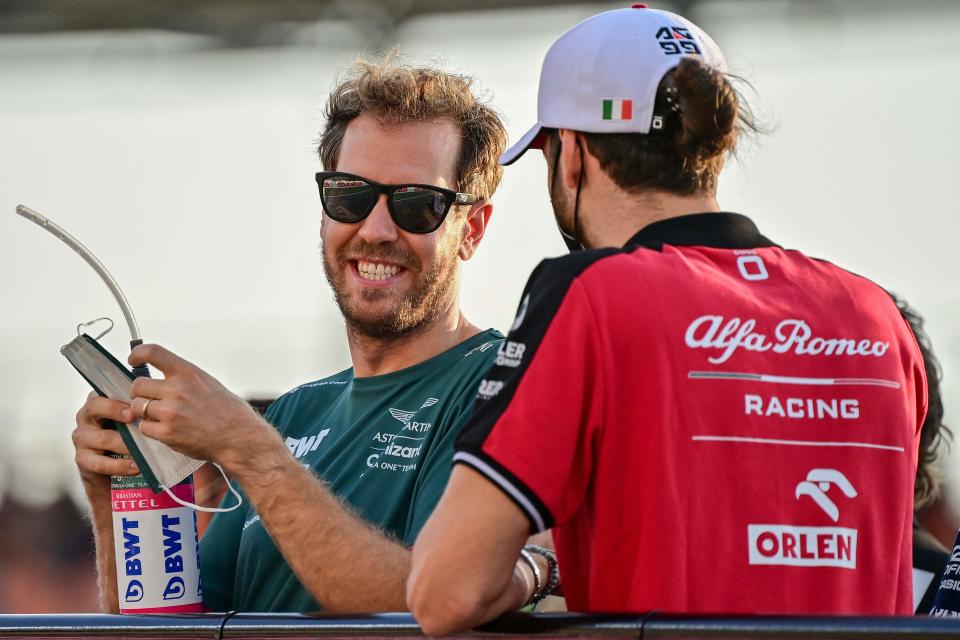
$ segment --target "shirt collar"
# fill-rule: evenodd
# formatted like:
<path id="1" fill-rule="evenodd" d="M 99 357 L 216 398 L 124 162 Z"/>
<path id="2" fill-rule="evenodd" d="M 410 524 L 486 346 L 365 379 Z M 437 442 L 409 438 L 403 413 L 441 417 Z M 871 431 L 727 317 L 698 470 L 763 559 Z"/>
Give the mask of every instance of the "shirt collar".
<path id="1" fill-rule="evenodd" d="M 658 221 L 645 226 L 626 243 L 625 247 L 639 246 L 660 251 L 663 245 L 686 246 L 702 246 L 726 249 L 746 249 L 778 246 L 760 233 L 754 222 L 744 215 L 725 212 L 712 212 L 685 215 Z"/>

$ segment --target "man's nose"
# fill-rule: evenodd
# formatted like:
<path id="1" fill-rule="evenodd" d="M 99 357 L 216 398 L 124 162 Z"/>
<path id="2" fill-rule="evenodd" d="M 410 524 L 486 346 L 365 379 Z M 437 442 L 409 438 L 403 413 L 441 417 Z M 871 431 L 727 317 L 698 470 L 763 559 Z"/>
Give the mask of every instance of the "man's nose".
<path id="1" fill-rule="evenodd" d="M 372 244 L 378 244 L 394 242 L 398 239 L 398 229 L 390 215 L 385 194 L 381 194 L 371 212 L 361 223 L 358 235 L 366 241 Z"/>

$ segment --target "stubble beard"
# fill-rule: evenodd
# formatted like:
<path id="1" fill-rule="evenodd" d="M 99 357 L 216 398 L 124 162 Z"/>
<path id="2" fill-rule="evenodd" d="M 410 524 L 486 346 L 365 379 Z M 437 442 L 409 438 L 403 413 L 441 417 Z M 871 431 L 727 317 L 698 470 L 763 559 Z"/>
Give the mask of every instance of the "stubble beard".
<path id="1" fill-rule="evenodd" d="M 558 182 L 560 177 L 553 174 L 557 167 L 548 167 L 549 183 L 549 191 L 550 199 L 556 222 L 561 230 L 568 235 L 572 237 L 576 237 L 576 231 L 574 227 L 573 204 L 567 193 Z"/>
<path id="2" fill-rule="evenodd" d="M 381 260 L 401 265 L 414 272 L 421 267 L 420 262 L 414 255 L 394 248 L 378 247 L 360 239 L 342 248 L 333 257 L 322 248 L 325 276 L 333 291 L 335 300 L 345 320 L 349 332 L 362 337 L 389 341 L 403 339 L 422 331 L 444 312 L 453 301 L 453 293 L 457 285 L 457 247 L 438 246 L 435 261 L 427 271 L 422 271 L 411 287 L 402 292 L 371 288 L 354 291 L 348 290 L 346 281 L 351 268 L 346 256 L 361 257 L 374 261 Z M 381 310 L 371 311 L 363 309 L 368 304 L 373 304 L 392 297 L 398 298 L 395 303 Z"/>

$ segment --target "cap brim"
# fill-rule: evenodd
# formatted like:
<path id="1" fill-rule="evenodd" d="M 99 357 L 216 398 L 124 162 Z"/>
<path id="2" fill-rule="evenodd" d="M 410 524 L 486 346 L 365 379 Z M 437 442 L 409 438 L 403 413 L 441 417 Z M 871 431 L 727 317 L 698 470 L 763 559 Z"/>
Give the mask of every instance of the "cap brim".
<path id="1" fill-rule="evenodd" d="M 501 165 L 509 165 L 513 163 L 529 149 L 542 149 L 544 141 L 542 134 L 544 128 L 538 123 L 528 131 L 512 146 L 502 154 L 499 161 Z"/>

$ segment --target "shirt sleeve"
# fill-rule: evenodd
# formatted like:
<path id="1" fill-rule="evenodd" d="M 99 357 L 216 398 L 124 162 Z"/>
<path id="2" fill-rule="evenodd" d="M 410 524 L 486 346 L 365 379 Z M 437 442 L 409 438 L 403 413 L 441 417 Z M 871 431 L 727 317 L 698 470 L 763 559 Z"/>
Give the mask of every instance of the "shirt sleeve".
<path id="1" fill-rule="evenodd" d="M 598 259 L 609 254 L 602 252 L 590 252 L 542 262 L 529 280 L 509 335 L 498 351 L 496 361 L 480 385 L 474 413 L 457 440 L 454 463 L 469 465 L 505 492 L 528 517 L 533 533 L 564 523 L 576 511 L 584 497 L 592 471 L 594 452 L 603 422 L 604 399 L 603 370 L 597 324 L 588 292 L 578 276 Z"/>
<path id="2" fill-rule="evenodd" d="M 248 512 L 248 508 L 241 507 L 233 511 L 216 513 L 200 541 L 200 574 L 203 604 L 206 609 L 219 612 L 230 611 L 232 608 L 237 561 L 244 520 Z M 236 498 L 228 491 L 221 503 L 221 508 L 235 503 Z M 232 483 L 235 489 L 240 490 L 236 484 Z M 247 503 L 245 495 L 242 500 Z"/>

